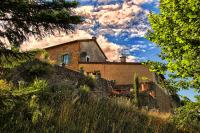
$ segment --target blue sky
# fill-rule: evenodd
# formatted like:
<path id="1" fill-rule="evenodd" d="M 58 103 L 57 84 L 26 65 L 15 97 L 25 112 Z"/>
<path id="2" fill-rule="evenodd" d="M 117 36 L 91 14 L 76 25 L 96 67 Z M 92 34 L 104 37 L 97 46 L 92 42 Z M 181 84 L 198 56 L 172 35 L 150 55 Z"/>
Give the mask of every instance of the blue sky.
<path id="1" fill-rule="evenodd" d="M 120 50 L 125 49 L 128 56 L 128 61 L 135 61 L 156 60 L 160 60 L 157 55 L 161 50 L 148 40 L 143 37 L 150 28 L 147 16 L 151 10 L 151 12 L 159 12 L 158 4 L 158 0 L 79 0 L 80 4 L 79 8 L 76 11 L 81 15 L 85 17 L 86 22 L 82 25 L 78 26 L 78 29 L 82 30 L 93 36 L 97 37 L 99 43 L 100 43 L 107 53 L 108 59 L 110 56 L 110 60 L 118 60 L 120 55 L 116 55 L 118 50 L 118 53 L 120 53 Z M 115 51 L 115 56 L 108 53 Z M 106 44 L 108 46 L 103 46 Z M 115 48 L 111 47 L 114 46 Z"/>

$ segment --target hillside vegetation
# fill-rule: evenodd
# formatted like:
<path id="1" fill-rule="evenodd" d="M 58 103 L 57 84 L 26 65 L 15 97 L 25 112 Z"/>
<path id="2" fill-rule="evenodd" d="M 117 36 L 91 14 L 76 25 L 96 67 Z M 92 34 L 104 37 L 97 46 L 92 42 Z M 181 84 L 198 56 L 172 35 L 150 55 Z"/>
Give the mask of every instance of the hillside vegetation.
<path id="1" fill-rule="evenodd" d="M 43 80 L 34 80 L 34 82 L 27 86 L 20 85 L 18 88 L 13 87 L 12 84 L 7 83 L 1 79 L 1 94 L 0 92 L 1 106 L 0 111 L 1 115 L 0 122 L 1 132 L 71 132 L 69 133 L 76 132 L 167 132 L 168 129 L 172 132 L 178 132 L 178 131 L 173 124 L 164 119 L 143 113 L 136 110 L 128 100 L 123 98 L 99 98 L 92 95 L 87 86 L 81 86 L 78 91 L 74 91 L 73 88 L 63 87 L 59 88 L 49 87 L 47 82 Z"/>
<path id="2" fill-rule="evenodd" d="M 0 87 L 0 132 L 52 132 L 67 132 L 71 133 L 84 132 L 130 132 L 161 132 L 159 133 L 168 132 L 198 132 L 199 128 L 198 123 L 183 125 L 186 123 L 192 122 L 189 116 L 184 122 L 179 119 L 184 116 L 179 112 L 180 117 L 176 117 L 176 119 L 172 119 L 172 115 L 163 113 L 142 111 L 143 110 L 138 110 L 132 99 L 121 97 L 100 97 L 93 92 L 94 82 L 93 78 L 82 77 L 82 80 L 78 80 L 72 75 L 64 76 L 65 68 L 51 65 L 47 63 L 35 60 L 23 64 L 13 69 L 4 70 L 1 74 Z M 189 112 L 188 116 L 192 114 Z M 195 115 L 191 116 L 195 118 Z"/>

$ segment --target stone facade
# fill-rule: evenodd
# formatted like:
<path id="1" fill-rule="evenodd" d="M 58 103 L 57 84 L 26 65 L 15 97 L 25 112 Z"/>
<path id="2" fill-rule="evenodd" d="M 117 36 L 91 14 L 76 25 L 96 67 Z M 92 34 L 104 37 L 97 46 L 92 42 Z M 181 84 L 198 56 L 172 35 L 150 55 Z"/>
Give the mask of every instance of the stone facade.
<path id="1" fill-rule="evenodd" d="M 62 65 L 62 55 L 67 54 L 69 54 L 70 58 L 69 64 L 67 64 L 64 66 L 70 69 L 75 70 L 77 71 L 79 68 L 79 64 L 78 64 L 80 56 L 80 42 L 71 42 L 73 43 L 68 43 L 64 44 L 51 47 L 44 49 L 48 52 L 49 56 L 49 60 L 56 64 L 61 65 Z"/>
<path id="2" fill-rule="evenodd" d="M 156 94 L 157 106 L 158 106 L 160 111 L 163 112 L 168 112 L 172 111 L 172 100 L 170 95 L 166 92 L 166 88 L 164 88 L 160 87 L 157 83 L 155 89 Z"/>
<path id="3" fill-rule="evenodd" d="M 69 63 L 64 65 L 66 66 L 64 67 L 77 71 L 80 69 L 79 62 L 87 62 L 86 57 L 90 58 L 89 59 L 89 62 L 106 62 L 106 58 L 107 59 L 105 55 L 102 51 L 95 39 L 82 39 L 84 40 L 79 40 L 61 44 L 45 48 L 49 56 L 49 59 L 52 63 L 60 65 L 63 65 L 62 58 L 62 56 L 66 54 L 69 55 Z"/>
<path id="4" fill-rule="evenodd" d="M 86 57 L 89 57 L 89 62 L 106 62 L 106 58 L 105 56 L 99 48 L 98 45 L 95 44 L 98 43 L 94 40 L 95 41 L 86 41 L 80 42 L 80 54 L 81 54 L 84 53 L 85 53 L 85 55 L 83 54 L 83 58 L 82 56 L 80 59 L 81 62 L 85 62 L 86 61 Z"/>

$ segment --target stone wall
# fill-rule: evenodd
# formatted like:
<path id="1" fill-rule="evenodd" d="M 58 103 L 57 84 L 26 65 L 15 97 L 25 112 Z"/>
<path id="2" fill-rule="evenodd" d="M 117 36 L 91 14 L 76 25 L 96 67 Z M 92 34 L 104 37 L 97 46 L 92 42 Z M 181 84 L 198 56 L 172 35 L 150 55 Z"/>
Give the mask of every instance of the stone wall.
<path id="1" fill-rule="evenodd" d="M 173 108 L 172 106 L 172 102 L 173 102 L 171 97 L 168 93 L 166 89 L 167 88 L 164 88 L 160 87 L 157 83 L 156 85 L 156 89 L 155 87 L 156 94 L 156 98 L 158 107 L 161 112 L 171 112 Z"/>
<path id="2" fill-rule="evenodd" d="M 106 59 L 104 55 L 98 46 L 95 41 L 83 41 L 85 42 L 80 42 L 80 51 L 81 53 L 85 52 L 90 59 L 90 62 L 106 62 Z M 83 62 L 87 61 L 86 60 L 84 57 L 79 61 Z"/>
<path id="3" fill-rule="evenodd" d="M 47 81 L 50 86 L 62 87 L 63 85 L 65 88 L 78 89 L 82 82 L 83 84 L 84 79 L 86 79 L 86 76 L 77 71 L 72 70 L 67 68 L 56 65 L 51 65 L 45 62 L 43 62 L 39 60 L 35 60 L 33 61 L 27 62 L 13 69 L 10 69 L 6 70 L 2 68 L 0 68 L 0 78 L 5 78 L 9 81 L 11 81 L 15 84 L 13 85 L 18 85 L 19 81 L 23 81 L 28 84 L 30 82 L 34 79 L 35 79 L 35 77 L 31 77 L 30 72 L 29 70 L 33 70 L 38 73 L 39 71 L 40 73 L 41 74 L 37 75 L 37 79 L 42 79 Z M 97 78 L 94 83 L 95 86 L 93 90 L 94 93 L 98 92 L 105 96 L 109 92 L 110 86 L 111 85 L 110 82 L 102 78 Z M 45 71 L 45 73 L 43 72 L 41 71 Z"/>
<path id="4" fill-rule="evenodd" d="M 49 82 L 59 83 L 61 79 L 62 80 L 67 79 L 73 82 L 72 84 L 76 84 L 81 81 L 85 79 L 83 78 L 85 78 L 87 77 L 79 72 L 75 71 L 65 68 L 59 66 L 55 66 L 57 71 L 56 71 L 54 75 L 57 76 L 51 79 L 53 80 Z M 95 81 L 95 87 L 93 91 L 96 92 L 102 93 L 104 95 L 108 95 L 106 94 L 110 91 L 112 84 L 111 82 L 106 80 L 102 78 L 98 78 L 94 79 Z"/>
<path id="5" fill-rule="evenodd" d="M 171 97 L 168 93 L 166 89 L 167 88 L 164 88 L 160 87 L 160 85 L 153 82 L 150 82 L 147 89 L 143 90 L 140 90 L 140 96 L 141 106 L 148 106 L 149 109 L 153 109 L 154 108 L 162 112 L 171 112 L 173 108 L 172 104 L 173 102 Z"/>
<path id="6" fill-rule="evenodd" d="M 78 64 L 80 56 L 80 42 L 71 42 L 73 43 L 68 43 L 55 46 L 44 49 L 48 52 L 49 58 L 49 60 L 55 64 L 61 65 L 62 63 L 61 59 L 64 54 L 69 54 L 70 58 L 70 60 L 69 64 L 66 64 L 65 67 L 68 68 L 72 69 L 73 70 L 79 70 L 79 66 Z"/>

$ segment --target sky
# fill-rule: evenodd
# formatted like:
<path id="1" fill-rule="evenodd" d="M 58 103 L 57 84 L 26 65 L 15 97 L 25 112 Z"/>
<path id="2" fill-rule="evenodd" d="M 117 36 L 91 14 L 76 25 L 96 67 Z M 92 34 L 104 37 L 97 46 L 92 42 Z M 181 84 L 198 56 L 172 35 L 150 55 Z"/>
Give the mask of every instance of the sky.
<path id="1" fill-rule="evenodd" d="M 81 3 L 75 10 L 76 13 L 84 17 L 86 21 L 82 24 L 77 26 L 75 31 L 72 33 L 58 33 L 53 36 L 47 37 L 40 41 L 36 40 L 32 38 L 22 46 L 23 50 L 34 48 L 39 48 L 57 44 L 67 42 L 72 40 L 81 39 L 86 39 L 91 38 L 94 36 L 96 37 L 99 44 L 103 50 L 110 61 L 118 61 L 122 53 L 127 55 L 127 61 L 132 62 L 147 61 L 145 60 L 162 61 L 158 56 L 160 50 L 155 44 L 144 38 L 144 37 L 147 32 L 151 27 L 148 21 L 148 17 L 147 16 L 150 12 L 159 13 L 159 0 L 76 0 Z M 191 89 L 187 91 L 180 91 L 179 94 L 187 96 L 194 101 L 194 93 Z"/>
<path id="2" fill-rule="evenodd" d="M 31 38 L 29 42 L 25 42 L 22 49 L 39 48 L 57 44 L 62 43 L 73 40 L 78 39 L 92 38 L 92 35 L 96 37 L 98 42 L 102 48 L 106 55 L 110 61 L 119 61 L 120 57 L 122 53 L 127 55 L 127 60 L 131 62 L 135 62 L 149 60 L 160 60 L 157 55 L 160 51 L 155 45 L 148 40 L 144 38 L 144 36 L 150 27 L 147 16 L 150 11 L 159 12 L 158 5 L 159 2 L 156 0 L 78 0 L 80 3 L 79 7 L 75 9 L 75 12 L 85 18 L 85 22 L 82 24 L 77 26 L 75 32 L 66 34 L 64 33 L 59 33 L 54 36 L 44 38 L 42 41 L 35 40 L 34 38 Z"/>

